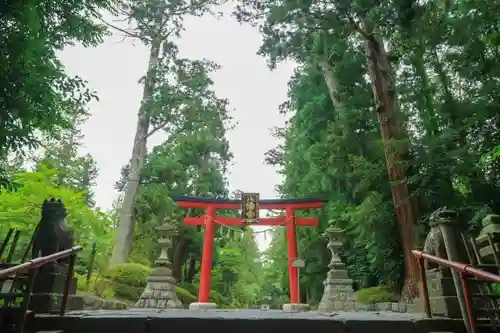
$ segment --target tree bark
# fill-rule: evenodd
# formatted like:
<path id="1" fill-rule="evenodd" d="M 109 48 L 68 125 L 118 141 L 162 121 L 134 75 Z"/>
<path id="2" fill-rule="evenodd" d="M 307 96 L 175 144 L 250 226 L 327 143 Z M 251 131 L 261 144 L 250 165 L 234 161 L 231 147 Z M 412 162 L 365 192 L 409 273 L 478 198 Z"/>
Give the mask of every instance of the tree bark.
<path id="1" fill-rule="evenodd" d="M 189 264 L 187 273 L 185 277 L 185 282 L 188 283 L 193 283 L 194 278 L 196 274 L 196 259 L 192 258 L 189 260 Z"/>
<path id="2" fill-rule="evenodd" d="M 161 42 L 159 38 L 152 41 L 148 66 L 141 105 L 139 110 L 137 126 L 134 140 L 129 172 L 127 178 L 118 227 L 115 243 L 109 265 L 113 266 L 124 263 L 129 255 L 134 227 L 134 222 L 133 213 L 135 206 L 140 183 L 140 171 L 144 163 L 146 154 L 147 136 L 151 117 L 148 105 L 154 90 L 154 84 L 155 70 L 158 65 Z"/>
<path id="3" fill-rule="evenodd" d="M 417 264 L 411 253 L 415 243 L 414 234 L 414 226 L 417 221 L 406 178 L 406 170 L 402 156 L 409 156 L 407 143 L 408 138 L 400 123 L 395 111 L 396 105 L 396 97 L 394 80 L 383 42 L 379 41 L 370 30 L 365 28 L 362 34 L 365 38 L 369 71 L 372 83 L 373 93 L 376 106 L 376 111 L 383 141 L 388 173 L 391 184 L 391 191 L 403 249 L 405 269 L 405 280 L 402 297 L 407 299 L 414 298 L 418 292 L 417 285 L 419 278 L 419 272 Z M 397 147 L 394 142 L 398 140 Z"/>
<path id="4" fill-rule="evenodd" d="M 185 261 L 186 256 L 188 247 L 188 241 L 185 235 L 181 234 L 178 239 L 174 248 L 172 262 L 172 275 L 177 281 L 181 281 L 182 270 L 182 266 Z"/>
<path id="5" fill-rule="evenodd" d="M 339 89 L 339 85 L 335 78 L 332 67 L 327 56 L 326 55 L 322 55 L 319 60 L 319 64 L 324 76 L 326 85 L 327 85 L 330 97 L 332 101 L 333 105 L 335 109 L 340 111 L 344 106 L 341 100 L 337 96 Z"/>
<path id="6" fill-rule="evenodd" d="M 341 91 L 339 83 L 335 77 L 332 66 L 330 60 L 326 55 L 327 54 L 323 54 L 319 57 L 318 62 L 323 74 L 328 90 L 330 98 L 334 107 L 334 110 L 338 113 L 342 112 L 345 108 L 345 99 L 342 98 Z M 352 188 L 351 181 L 347 178 L 343 180 L 341 186 L 344 188 Z M 344 166 L 344 172 L 348 173 L 352 172 L 346 163 Z M 350 152 L 346 150 L 345 152 L 344 159 L 347 161 L 349 158 L 349 154 Z M 361 146 L 358 146 L 360 151 L 360 156 L 364 156 L 362 151 Z M 351 133 L 347 133 L 345 127 L 343 130 L 345 135 L 351 135 Z"/>

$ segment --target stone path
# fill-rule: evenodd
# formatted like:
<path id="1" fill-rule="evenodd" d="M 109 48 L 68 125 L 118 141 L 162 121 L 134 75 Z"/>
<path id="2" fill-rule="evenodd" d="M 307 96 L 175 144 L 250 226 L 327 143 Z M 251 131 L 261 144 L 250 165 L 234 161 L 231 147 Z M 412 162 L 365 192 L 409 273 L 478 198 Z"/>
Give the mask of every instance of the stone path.
<path id="1" fill-rule="evenodd" d="M 286 319 L 331 320 L 336 321 L 353 320 L 362 321 L 367 320 L 386 321 L 397 320 L 395 321 L 407 320 L 412 321 L 427 320 L 424 314 L 412 313 L 378 312 L 342 312 L 324 313 L 316 311 L 300 312 L 284 312 L 280 310 L 239 309 L 194 310 L 178 309 L 155 310 L 154 309 L 129 309 L 116 311 L 104 310 L 95 310 L 73 311 L 68 312 L 66 316 L 75 317 L 91 317 L 122 318 L 120 317 L 135 318 L 149 317 L 154 318 L 188 318 L 211 319 L 258 319 Z"/>
<path id="2" fill-rule="evenodd" d="M 345 312 L 323 313 L 314 311 L 306 312 L 288 313 L 278 310 L 255 310 L 251 309 L 233 310 L 180 310 L 130 309 L 128 310 L 93 310 L 69 312 L 66 317 L 50 316 L 38 316 L 31 325 L 32 329 L 41 330 L 52 330 L 59 329 L 67 333 L 103 333 L 107 332 L 126 333 L 279 333 L 415 333 L 448 332 L 463 333 L 463 322 L 446 318 L 426 318 L 421 314 L 384 312 Z"/>

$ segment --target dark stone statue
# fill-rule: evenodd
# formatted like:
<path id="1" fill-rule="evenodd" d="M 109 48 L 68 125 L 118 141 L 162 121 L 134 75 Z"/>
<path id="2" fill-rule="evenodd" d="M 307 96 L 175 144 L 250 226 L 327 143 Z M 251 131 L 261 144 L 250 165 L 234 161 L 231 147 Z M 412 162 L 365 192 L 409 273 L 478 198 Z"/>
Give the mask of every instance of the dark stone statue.
<path id="1" fill-rule="evenodd" d="M 448 257 L 441 229 L 438 225 L 446 220 L 456 219 L 457 217 L 455 212 L 447 209 L 446 207 L 437 210 L 430 215 L 429 222 L 430 230 L 426 238 L 424 246 L 423 252 L 442 258 L 447 259 Z M 425 261 L 425 266 L 426 270 L 438 268 L 440 266 L 429 261 Z"/>
<path id="2" fill-rule="evenodd" d="M 40 256 L 45 256 L 71 248 L 73 245 L 74 240 L 73 235 L 66 223 L 67 212 L 63 202 L 59 199 L 52 198 L 49 200 L 45 200 L 42 206 L 41 215 L 41 219 L 35 230 L 33 237 L 32 258 L 36 258 Z"/>
<path id="3" fill-rule="evenodd" d="M 63 202 L 59 199 L 52 198 L 43 202 L 41 209 L 41 219 L 35 230 L 32 240 L 32 258 L 49 255 L 72 248 L 74 239 L 73 234 L 66 223 L 67 211 Z M 68 270 L 68 264 L 70 257 L 66 257 L 58 262 L 46 264 L 40 267 L 35 279 L 33 287 L 33 293 L 31 297 L 30 309 L 36 313 L 49 313 L 58 312 L 60 308 L 60 303 L 64 293 Z M 75 310 L 79 310 L 83 309 L 83 298 L 76 295 L 76 277 L 70 277 L 69 293 L 67 309 Z"/>

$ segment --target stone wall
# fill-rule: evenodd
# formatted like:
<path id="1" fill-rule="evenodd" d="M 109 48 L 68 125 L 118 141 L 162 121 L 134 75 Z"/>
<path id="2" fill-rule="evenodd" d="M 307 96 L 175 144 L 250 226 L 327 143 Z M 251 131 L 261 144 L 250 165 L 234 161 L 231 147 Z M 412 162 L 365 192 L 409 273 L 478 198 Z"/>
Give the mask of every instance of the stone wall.
<path id="1" fill-rule="evenodd" d="M 126 303 L 120 301 L 104 299 L 94 295 L 83 295 L 84 305 L 84 310 L 98 310 L 102 309 L 111 310 L 116 310 L 127 309 L 128 307 Z"/>
<path id="2" fill-rule="evenodd" d="M 419 311 L 413 311 L 414 304 L 410 304 L 394 302 L 382 302 L 378 303 L 364 304 L 355 300 L 350 301 L 345 302 L 339 301 L 334 302 L 333 307 L 336 309 L 325 311 L 328 312 L 348 311 L 351 312 L 394 312 L 398 313 L 415 312 L 421 312 Z M 321 312 L 325 312 L 320 309 L 319 310 Z"/>

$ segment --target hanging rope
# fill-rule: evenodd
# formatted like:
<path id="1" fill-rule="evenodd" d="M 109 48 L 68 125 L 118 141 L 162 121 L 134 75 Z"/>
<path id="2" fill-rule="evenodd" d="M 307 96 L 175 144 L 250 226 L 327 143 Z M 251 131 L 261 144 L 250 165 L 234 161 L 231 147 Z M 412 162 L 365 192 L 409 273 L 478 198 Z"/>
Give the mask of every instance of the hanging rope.
<path id="1" fill-rule="evenodd" d="M 205 215 L 205 218 L 208 218 L 219 225 L 235 232 L 242 233 L 242 235 L 245 231 L 238 228 L 231 227 L 224 224 L 217 220 Z M 275 227 L 271 227 L 264 230 L 257 231 L 253 230 L 252 231 L 253 234 L 257 234 L 264 233 L 264 240 L 266 240 L 266 234 L 269 232 L 273 231 Z M 295 217 L 290 217 L 277 226 L 284 226 L 288 220 L 292 219 Z M 248 225 L 251 226 L 251 224 Z"/>

